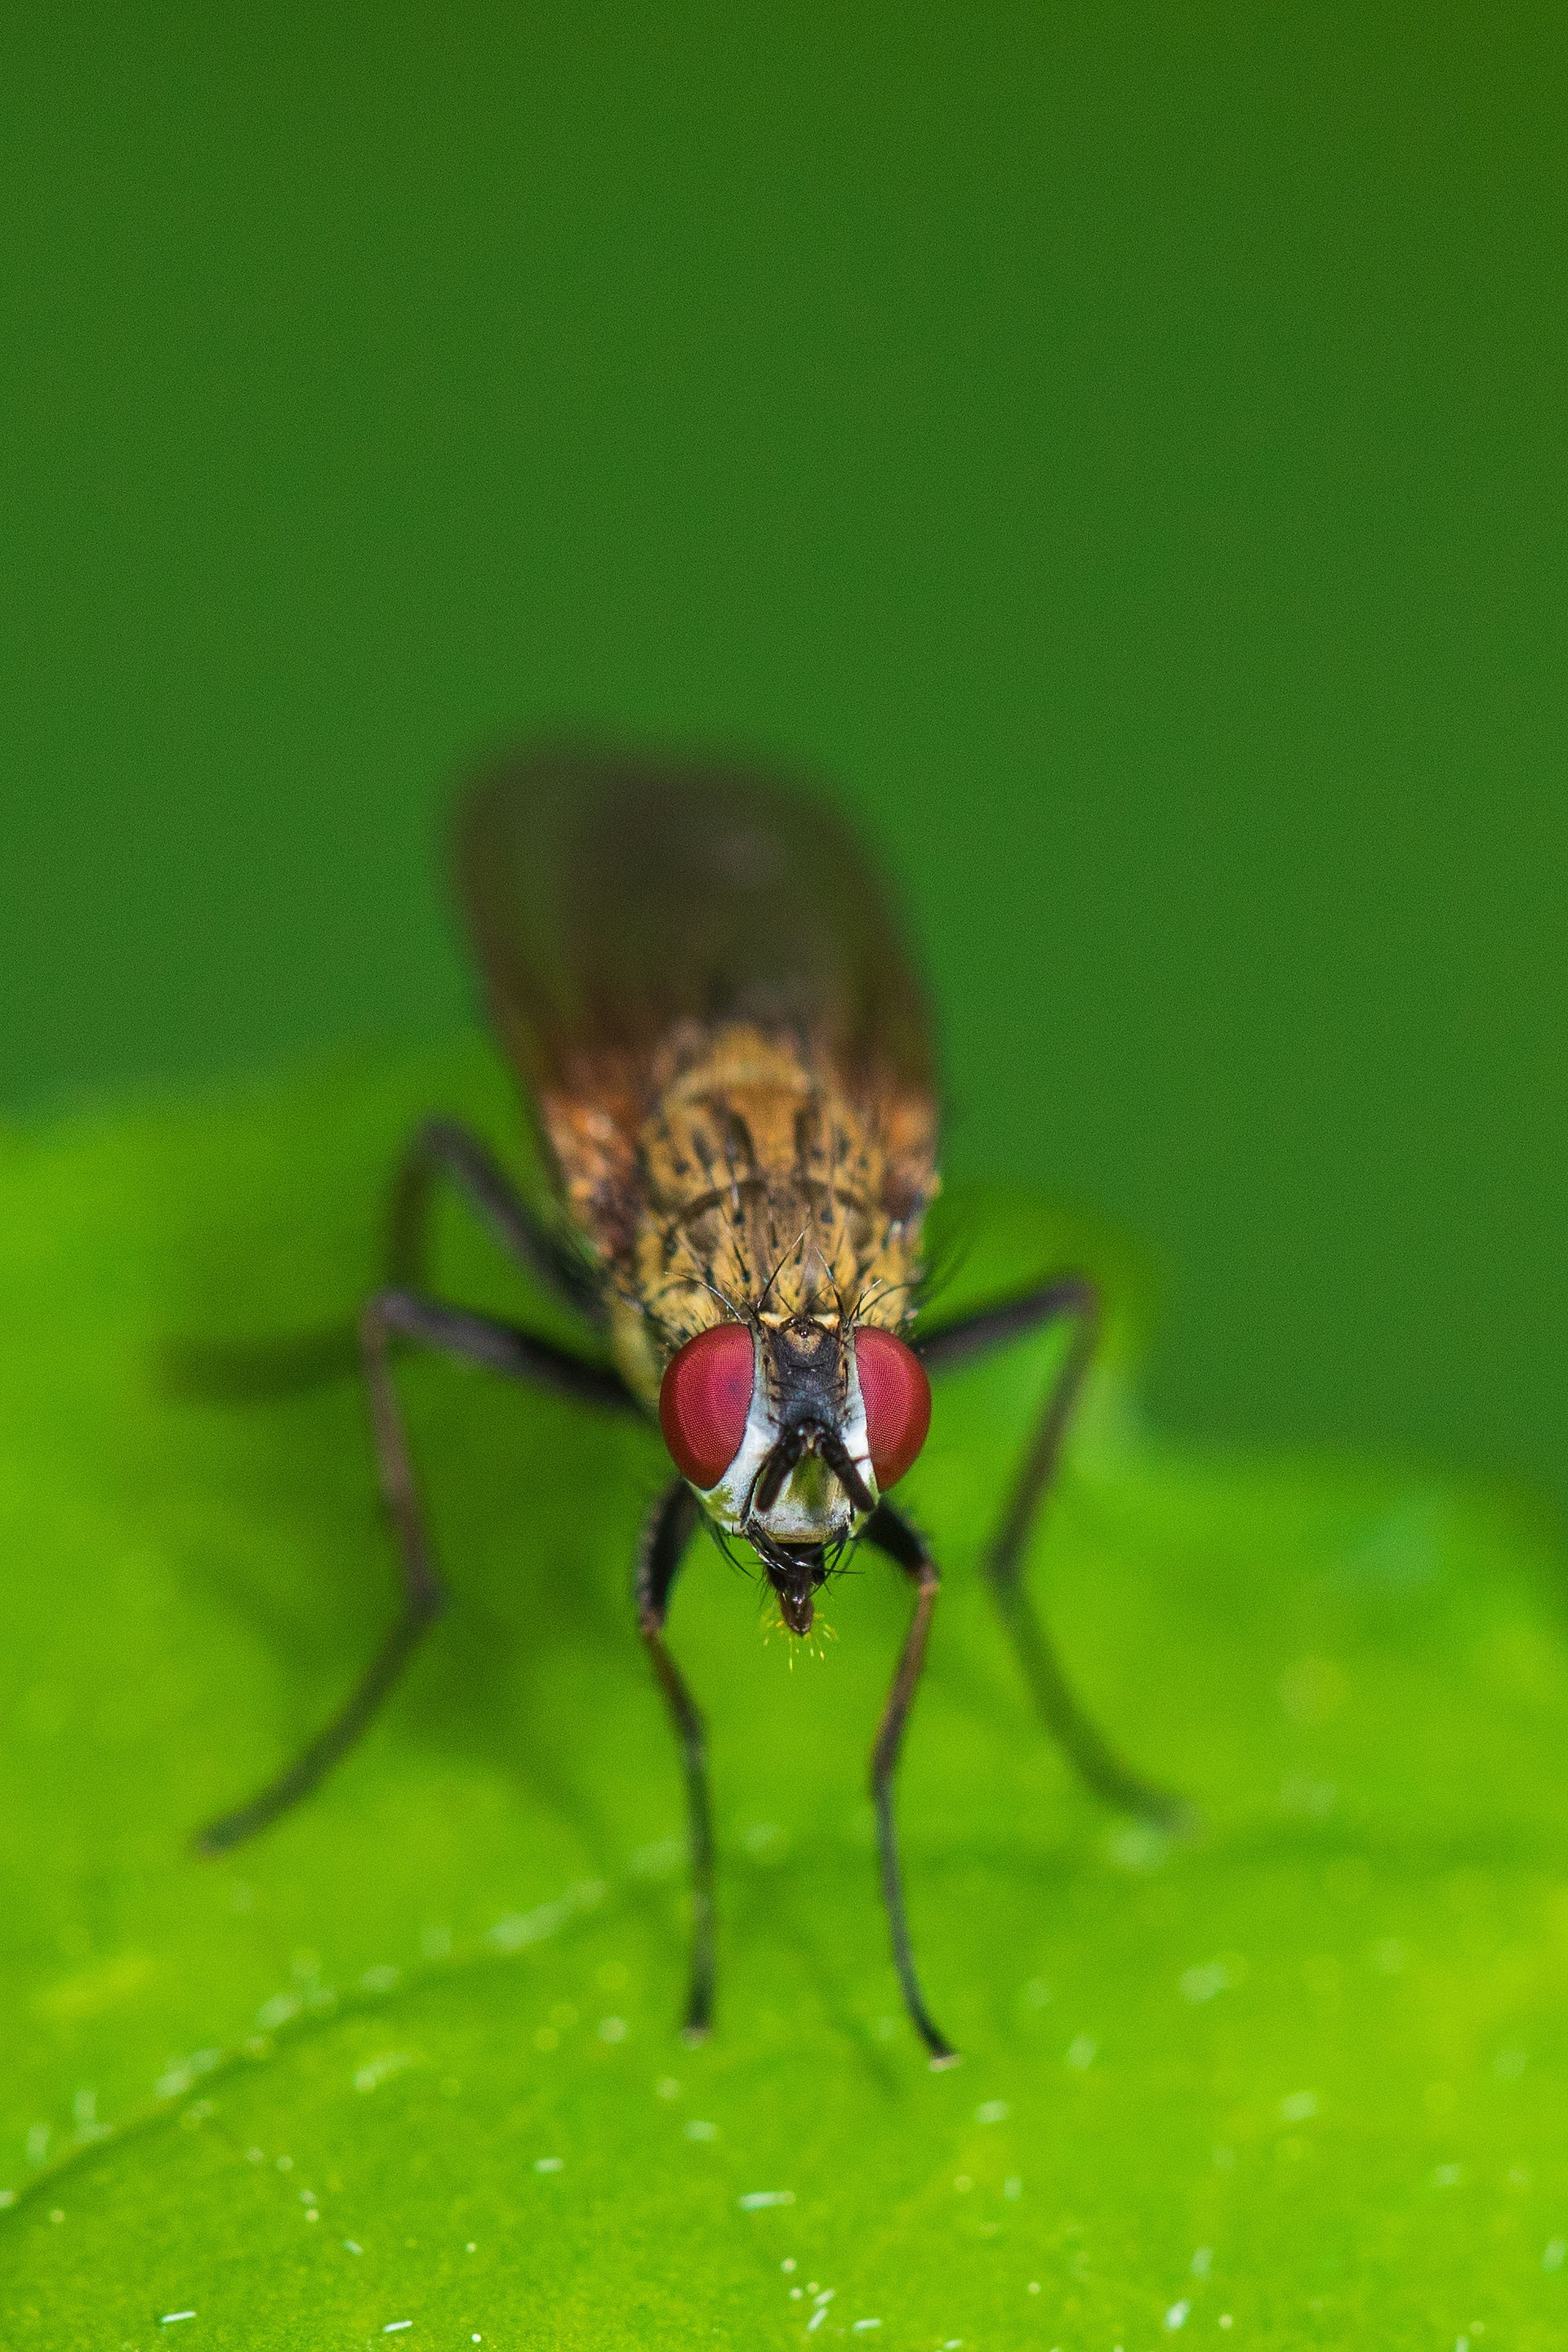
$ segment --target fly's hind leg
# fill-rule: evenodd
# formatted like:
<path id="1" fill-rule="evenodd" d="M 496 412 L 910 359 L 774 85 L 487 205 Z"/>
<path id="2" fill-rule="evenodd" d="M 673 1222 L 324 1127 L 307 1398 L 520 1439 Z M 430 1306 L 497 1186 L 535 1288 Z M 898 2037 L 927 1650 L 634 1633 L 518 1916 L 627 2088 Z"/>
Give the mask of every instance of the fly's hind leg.
<path id="1" fill-rule="evenodd" d="M 409 1140 L 394 1178 L 388 1210 L 385 1245 L 385 1280 L 397 1292 L 423 1293 L 426 1284 L 432 1213 L 437 1180 L 447 1181 L 466 1200 L 504 1253 L 595 1328 L 603 1328 L 604 1309 L 590 1276 L 521 1193 L 489 1148 L 457 1120 L 437 1118 L 425 1121 Z M 349 1377 L 364 1358 L 361 1336 L 350 1321 L 271 1339 L 171 1341 L 163 1350 L 162 1377 L 174 1393 L 220 1402 L 252 1402 L 287 1396 Z"/>
<path id="2" fill-rule="evenodd" d="M 550 1388 L 611 1410 L 637 1412 L 637 1403 L 612 1370 L 580 1360 L 553 1344 L 502 1323 L 405 1292 L 389 1291 L 374 1297 L 361 1313 L 359 1337 L 380 1486 L 394 1527 L 401 1571 L 400 1614 L 345 1706 L 289 1768 L 247 1803 L 206 1825 L 194 1840 L 198 1852 L 213 1855 L 239 1844 L 264 1829 L 314 1790 L 359 1738 L 429 1628 L 444 1612 L 448 1598 L 429 1540 L 389 1360 L 394 1336 L 415 1339 L 533 1385 Z"/>
<path id="3" fill-rule="evenodd" d="M 927 1370 L 939 1370 L 985 1353 L 1026 1331 L 1063 1321 L 1070 1327 L 1068 1351 L 1044 1402 L 1016 1477 L 1007 1507 L 983 1558 L 986 1579 L 1042 1719 L 1086 1784 L 1100 1795 L 1171 1834 L 1190 1834 L 1197 1817 L 1184 1799 L 1136 1774 L 1113 1749 L 1078 1702 L 1024 1581 L 1027 1546 L 1058 1466 L 1063 1439 L 1095 1351 L 1100 1323 L 1100 1292 L 1089 1277 L 1069 1274 L 1022 1296 L 935 1330 L 918 1344 Z"/>
<path id="4" fill-rule="evenodd" d="M 387 1224 L 387 1281 L 399 1289 L 422 1291 L 426 1284 L 429 1224 L 436 1180 L 446 1179 L 471 1206 L 503 1252 L 597 1328 L 605 1322 L 604 1307 L 594 1279 L 525 1198 L 488 1146 L 457 1120 L 438 1118 L 425 1121 L 409 1141 L 394 1181 Z"/>
<path id="5" fill-rule="evenodd" d="M 692 1943 L 690 1981 L 682 2032 L 690 2041 L 705 2039 L 711 2026 L 716 1975 L 713 1843 L 704 1721 L 666 1644 L 664 1631 L 671 1590 L 700 1509 L 689 1486 L 679 1478 L 662 1495 L 645 1525 L 637 1559 L 636 1591 L 639 1630 L 665 1698 L 680 1751 L 687 1793 L 692 1892 Z"/>

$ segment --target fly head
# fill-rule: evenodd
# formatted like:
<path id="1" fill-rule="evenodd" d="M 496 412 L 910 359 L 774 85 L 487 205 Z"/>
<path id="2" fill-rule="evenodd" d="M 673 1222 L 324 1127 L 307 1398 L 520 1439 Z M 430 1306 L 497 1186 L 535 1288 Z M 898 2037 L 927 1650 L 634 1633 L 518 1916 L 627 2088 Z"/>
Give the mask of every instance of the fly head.
<path id="1" fill-rule="evenodd" d="M 660 1417 L 671 1453 L 719 1528 L 748 1540 L 763 1563 L 791 1633 L 810 1632 L 816 1595 L 838 1551 L 861 1529 L 885 1488 L 908 1467 L 922 1444 L 930 1415 L 930 1391 L 918 1360 L 901 1339 L 885 1330 L 810 1312 L 773 1318 L 763 1313 L 717 1325 L 690 1339 L 671 1360 L 660 1391 Z"/>

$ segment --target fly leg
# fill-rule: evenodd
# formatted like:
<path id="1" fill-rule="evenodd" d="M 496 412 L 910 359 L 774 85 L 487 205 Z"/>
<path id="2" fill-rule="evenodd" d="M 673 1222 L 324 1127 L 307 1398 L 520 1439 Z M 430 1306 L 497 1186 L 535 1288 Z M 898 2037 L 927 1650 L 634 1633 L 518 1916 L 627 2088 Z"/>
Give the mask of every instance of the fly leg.
<path id="1" fill-rule="evenodd" d="M 468 1202 L 503 1252 L 597 1328 L 605 1318 L 592 1279 L 523 1196 L 489 1147 L 456 1120 L 434 1118 L 419 1127 L 406 1147 L 394 1180 L 388 1209 L 385 1250 L 386 1280 L 397 1291 L 424 1292 L 436 1181 L 447 1180 Z M 258 1402 L 291 1394 L 350 1376 L 363 1358 L 361 1336 L 351 1321 L 274 1339 L 172 1342 L 163 1352 L 163 1378 L 177 1393 L 237 1402 Z"/>
<path id="2" fill-rule="evenodd" d="M 937 1568 L 922 1540 L 900 1513 L 885 1501 L 879 1503 L 863 1529 L 863 1537 L 889 1557 L 916 1588 L 915 1610 L 900 1657 L 872 1751 L 870 1786 L 875 1809 L 882 1890 L 890 1933 L 894 1962 L 908 2012 L 929 2053 L 933 2071 L 959 2063 L 959 2056 L 934 2022 L 926 2005 L 915 1966 L 905 1910 L 893 1801 L 893 1781 L 909 1711 L 921 1676 L 940 1580 Z"/>
<path id="3" fill-rule="evenodd" d="M 531 1384 L 549 1388 L 616 1411 L 641 1410 L 613 1370 L 579 1359 L 552 1343 L 491 1319 L 404 1291 L 385 1291 L 370 1299 L 360 1317 L 359 1338 L 381 1490 L 393 1522 L 401 1568 L 401 1612 L 346 1705 L 290 1766 L 247 1803 L 207 1824 L 194 1840 L 197 1851 L 209 1855 L 226 1851 L 258 1833 L 315 1789 L 358 1739 L 428 1629 L 445 1611 L 448 1596 L 429 1542 L 388 1357 L 394 1335 L 414 1339 Z"/>
<path id="4" fill-rule="evenodd" d="M 711 2026 L 715 1985 L 714 1858 L 704 1720 L 663 1639 L 670 1591 L 700 1511 L 695 1496 L 683 1478 L 673 1482 L 657 1503 L 645 1526 L 637 1556 L 636 1591 L 639 1630 L 665 1698 L 681 1753 L 687 1796 L 692 1885 L 692 1948 L 690 1980 L 682 2033 L 690 2041 L 705 2039 Z"/>
<path id="5" fill-rule="evenodd" d="M 1191 1832 L 1194 1810 L 1177 1795 L 1142 1779 L 1122 1761 L 1082 1708 L 1066 1677 L 1023 1580 L 1027 1544 L 1056 1474 L 1065 1433 L 1094 1354 L 1100 1324 L 1100 1294 L 1089 1276 L 1070 1275 L 1047 1282 L 1027 1294 L 937 1329 L 918 1345 L 921 1361 L 932 1371 L 963 1362 L 1029 1330 L 1063 1321 L 1071 1325 L 1068 1352 L 1041 1408 L 1004 1515 L 984 1555 L 984 1570 L 1043 1721 L 1088 1787 L 1173 1835 Z"/>

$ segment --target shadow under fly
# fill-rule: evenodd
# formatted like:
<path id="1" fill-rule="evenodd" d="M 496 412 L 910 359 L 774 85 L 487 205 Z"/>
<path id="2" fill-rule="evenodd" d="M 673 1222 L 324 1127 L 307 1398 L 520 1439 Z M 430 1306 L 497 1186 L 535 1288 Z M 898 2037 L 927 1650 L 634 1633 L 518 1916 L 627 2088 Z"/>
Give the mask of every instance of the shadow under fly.
<path id="1" fill-rule="evenodd" d="M 1089 1278 L 1069 1273 L 933 1328 L 918 1322 L 924 1213 L 938 1187 L 936 1066 L 921 993 L 875 875 L 838 819 L 777 783 L 755 776 L 546 751 L 500 767 L 460 800 L 455 829 L 459 890 L 497 1031 L 534 1119 L 554 1196 L 542 1205 L 524 1198 L 483 1143 L 456 1122 L 433 1118 L 412 1138 L 393 1189 L 386 1284 L 363 1305 L 357 1334 L 268 1350 L 245 1378 L 245 1349 L 198 1353 L 190 1372 L 238 1396 L 362 1364 L 379 1472 L 403 1574 L 400 1616 L 337 1718 L 262 1792 L 199 1833 L 202 1852 L 225 1852 L 263 1829 L 320 1783 L 357 1738 L 447 1599 L 424 1521 L 391 1367 L 395 1348 L 417 1342 L 607 1412 L 658 1418 L 675 1473 L 644 1523 L 635 1562 L 636 1620 L 679 1745 L 689 1823 L 694 1928 L 685 2032 L 708 2032 L 715 1988 L 714 1857 L 703 1719 L 664 1637 L 671 1591 L 698 1521 L 754 1553 L 793 1638 L 810 1636 L 817 1594 L 848 1546 L 870 1545 L 906 1579 L 914 1604 L 870 1757 L 881 1886 L 902 1997 L 933 2067 L 957 2061 L 924 2001 L 907 1927 L 893 1801 L 894 1772 L 927 1647 L 941 1579 L 930 1549 L 888 1496 L 921 1450 L 932 1408 L 928 1377 L 1053 1323 L 1068 1338 L 984 1555 L 985 1575 L 1043 1720 L 1091 1789 L 1172 1831 L 1185 1823 L 1182 1803 L 1124 1767 L 1074 1700 L 1023 1581 L 1026 1554 L 1097 1339 L 1100 1300 Z M 426 1226 L 437 1182 L 462 1193 L 500 1245 L 575 1311 L 585 1331 L 583 1352 L 434 1296 L 425 1279 Z"/>

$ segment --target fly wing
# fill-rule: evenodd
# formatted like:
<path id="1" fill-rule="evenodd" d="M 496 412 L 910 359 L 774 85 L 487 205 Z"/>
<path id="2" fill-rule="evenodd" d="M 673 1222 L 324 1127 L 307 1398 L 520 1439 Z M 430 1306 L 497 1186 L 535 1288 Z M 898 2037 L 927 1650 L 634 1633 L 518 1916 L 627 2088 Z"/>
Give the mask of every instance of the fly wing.
<path id="1" fill-rule="evenodd" d="M 935 1116 L 932 1046 L 921 990 L 877 877 L 845 824 L 824 806 L 756 774 L 545 751 L 482 778 L 458 805 L 457 847 L 461 894 L 499 1034 L 535 1102 L 568 1197 L 600 1257 L 621 1255 L 637 1206 L 638 1133 L 687 1039 L 699 1041 L 726 1021 L 798 1037 L 828 1065 L 847 1096 L 874 1115 L 889 1147 L 888 1213 L 907 1213 L 931 1191 Z"/>

